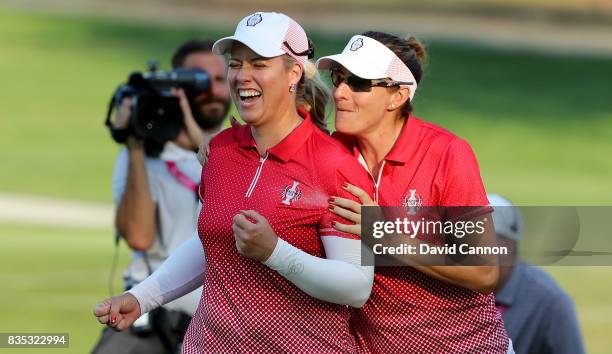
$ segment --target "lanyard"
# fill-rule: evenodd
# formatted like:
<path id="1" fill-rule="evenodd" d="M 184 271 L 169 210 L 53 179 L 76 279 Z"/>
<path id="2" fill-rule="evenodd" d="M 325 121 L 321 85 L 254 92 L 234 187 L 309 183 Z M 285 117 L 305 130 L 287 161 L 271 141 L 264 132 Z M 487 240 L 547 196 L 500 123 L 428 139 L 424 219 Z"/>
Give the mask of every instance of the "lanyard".
<path id="1" fill-rule="evenodd" d="M 166 165 L 169 172 L 179 183 L 193 192 L 196 193 L 198 189 L 198 185 L 189 178 L 189 177 L 179 170 L 174 161 L 166 161 Z"/>

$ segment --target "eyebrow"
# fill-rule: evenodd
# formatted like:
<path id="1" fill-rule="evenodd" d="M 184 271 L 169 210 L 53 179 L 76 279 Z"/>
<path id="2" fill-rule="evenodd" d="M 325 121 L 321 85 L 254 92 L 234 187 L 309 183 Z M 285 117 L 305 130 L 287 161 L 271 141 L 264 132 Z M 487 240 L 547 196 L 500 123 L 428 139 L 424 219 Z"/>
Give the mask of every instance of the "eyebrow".
<path id="1" fill-rule="evenodd" d="M 259 56 L 255 56 L 257 57 L 254 57 L 246 60 L 249 61 L 264 61 L 272 58 L 267 58 Z M 237 58 L 231 57 L 230 56 L 229 60 L 244 61 L 242 60 Z"/>

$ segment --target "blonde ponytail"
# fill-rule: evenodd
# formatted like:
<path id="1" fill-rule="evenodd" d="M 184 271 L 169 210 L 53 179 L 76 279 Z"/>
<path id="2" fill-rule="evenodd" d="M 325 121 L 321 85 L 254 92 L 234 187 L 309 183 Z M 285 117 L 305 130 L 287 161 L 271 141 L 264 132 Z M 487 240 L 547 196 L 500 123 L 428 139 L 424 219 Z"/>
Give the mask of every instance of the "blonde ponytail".
<path id="1" fill-rule="evenodd" d="M 314 64 L 307 59 L 304 63 L 304 72 L 296 90 L 296 106 L 305 109 L 310 115 L 312 122 L 324 132 L 329 134 L 329 130 L 327 126 L 327 119 L 326 110 L 327 104 L 332 98 L 330 89 L 321 77 Z M 296 63 L 295 59 L 285 54 L 286 66 L 290 67 Z"/>

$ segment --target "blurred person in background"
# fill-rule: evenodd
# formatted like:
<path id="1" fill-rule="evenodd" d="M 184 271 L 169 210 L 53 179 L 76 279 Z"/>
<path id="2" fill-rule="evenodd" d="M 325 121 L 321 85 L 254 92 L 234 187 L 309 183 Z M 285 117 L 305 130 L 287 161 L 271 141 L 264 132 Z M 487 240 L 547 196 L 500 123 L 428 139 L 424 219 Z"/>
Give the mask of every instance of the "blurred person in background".
<path id="1" fill-rule="evenodd" d="M 489 193 L 488 198 L 494 209 L 493 216 L 498 245 L 508 248 L 508 254 L 500 256 L 500 272 L 498 285 L 495 291 L 496 306 L 502 314 L 506 329 L 512 341 L 516 354 L 529 353 L 558 353 L 577 354 L 585 352 L 578 322 L 572 300 L 547 273 L 538 267 L 532 266 L 519 259 L 518 254 L 519 243 L 523 236 L 523 224 L 520 210 L 504 197 Z"/>
<path id="2" fill-rule="evenodd" d="M 163 144 L 147 139 L 142 140 L 133 135 L 128 136 L 124 148 L 120 151 L 115 167 L 113 178 L 113 199 L 116 205 L 116 232 L 122 237 L 133 252 L 131 263 L 124 273 L 124 288 L 129 289 L 155 271 L 164 260 L 184 241 L 195 233 L 199 209 L 197 190 L 200 180 L 201 168 L 194 152 L 205 136 L 214 135 L 221 130 L 230 105 L 229 90 L 226 78 L 226 66 L 223 58 L 212 53 L 212 41 L 195 39 L 182 43 L 172 57 L 172 68 L 201 69 L 207 72 L 210 78 L 210 89 L 188 99 L 183 89 L 173 89 L 172 93 L 178 97 L 183 117 L 183 127 L 174 139 Z M 177 351 L 200 298 L 201 287 L 183 297 L 165 305 L 164 309 L 141 317 L 128 331 L 116 332 L 107 326 L 93 351 L 97 354 L 108 353 L 168 353 Z M 118 129 L 125 128 L 130 119 L 132 102 L 130 98 L 124 98 L 117 112 L 114 128 Z"/>

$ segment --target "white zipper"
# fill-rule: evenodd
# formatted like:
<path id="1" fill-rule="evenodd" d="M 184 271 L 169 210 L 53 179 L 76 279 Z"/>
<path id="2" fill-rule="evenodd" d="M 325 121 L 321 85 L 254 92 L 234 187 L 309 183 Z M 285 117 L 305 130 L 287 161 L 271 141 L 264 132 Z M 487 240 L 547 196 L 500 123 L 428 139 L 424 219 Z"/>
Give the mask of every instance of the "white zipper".
<path id="1" fill-rule="evenodd" d="M 247 198 L 251 196 L 254 190 L 260 176 L 263 168 L 263 166 L 268 156 L 268 152 L 266 152 L 266 154 L 262 157 L 260 157 L 260 162 L 254 177 L 246 193 L 245 197 L 247 197 Z"/>
<path id="2" fill-rule="evenodd" d="M 375 188 L 375 192 L 374 199 L 375 197 L 375 202 L 378 202 L 379 192 L 379 187 L 381 178 L 384 168 L 386 162 L 384 159 L 383 161 L 379 171 L 378 177 L 374 184 Z"/>
<path id="3" fill-rule="evenodd" d="M 380 181 L 384 167 L 386 162 L 384 159 L 383 161 L 378 174 L 378 178 L 374 179 L 362 154 L 360 153 L 358 160 L 368 173 L 372 180 L 375 188 L 374 195 L 374 201 L 378 203 L 378 192 Z"/>

